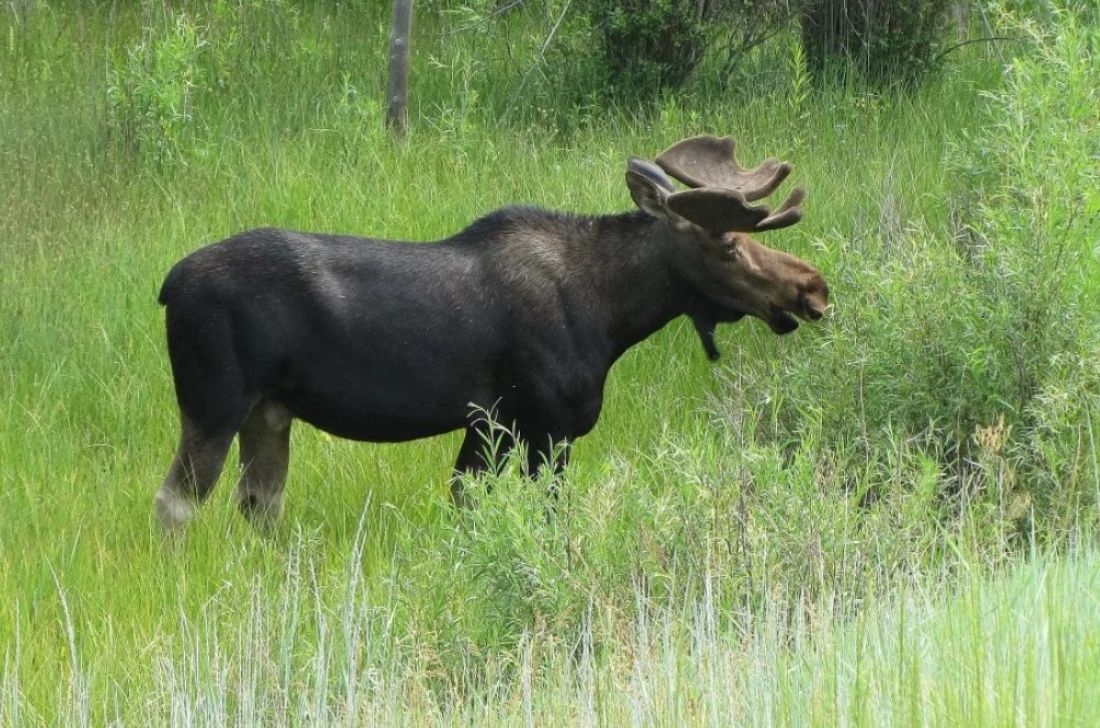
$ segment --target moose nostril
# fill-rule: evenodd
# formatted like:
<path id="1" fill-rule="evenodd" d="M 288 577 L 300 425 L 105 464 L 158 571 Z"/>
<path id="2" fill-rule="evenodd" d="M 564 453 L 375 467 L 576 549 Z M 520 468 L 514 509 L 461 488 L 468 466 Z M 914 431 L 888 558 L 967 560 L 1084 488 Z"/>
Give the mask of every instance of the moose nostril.
<path id="1" fill-rule="evenodd" d="M 824 316 L 825 308 L 812 299 L 815 297 L 803 292 L 798 299 L 802 314 L 806 318 L 813 321 L 818 321 Z"/>

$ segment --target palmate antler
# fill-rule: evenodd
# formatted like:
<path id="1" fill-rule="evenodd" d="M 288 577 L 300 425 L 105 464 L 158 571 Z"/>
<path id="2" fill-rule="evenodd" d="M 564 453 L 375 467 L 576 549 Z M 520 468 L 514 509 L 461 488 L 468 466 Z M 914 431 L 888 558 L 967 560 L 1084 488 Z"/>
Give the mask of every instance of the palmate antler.
<path id="1" fill-rule="evenodd" d="M 656 164 L 668 174 L 693 189 L 674 193 L 667 197 L 668 208 L 678 214 L 708 229 L 727 231 L 756 232 L 787 227 L 798 222 L 802 215 L 800 205 L 805 197 L 804 188 L 796 187 L 784 203 L 773 213 L 767 205 L 752 206 L 747 203 L 766 197 L 776 190 L 792 170 L 791 164 L 770 157 L 754 169 L 744 169 L 735 161 L 735 139 L 728 137 L 699 136 L 680 141 L 655 158 Z"/>

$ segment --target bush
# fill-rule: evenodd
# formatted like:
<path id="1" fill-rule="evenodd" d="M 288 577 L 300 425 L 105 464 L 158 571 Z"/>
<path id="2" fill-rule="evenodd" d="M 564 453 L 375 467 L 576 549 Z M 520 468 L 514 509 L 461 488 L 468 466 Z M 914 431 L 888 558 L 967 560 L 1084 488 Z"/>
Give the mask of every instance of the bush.
<path id="1" fill-rule="evenodd" d="M 682 86 L 709 53 L 719 56 L 716 68 L 721 76 L 729 77 L 737 63 L 748 51 L 772 37 L 785 26 L 798 6 L 793 0 L 714 0 L 708 3 L 691 0 L 584 0 L 583 11 L 593 38 L 583 38 L 572 51 L 581 51 L 580 57 L 595 68 L 595 81 L 612 92 L 652 95 L 660 91 Z"/>
<path id="2" fill-rule="evenodd" d="M 975 276 L 976 290 L 995 325 L 996 334 L 1015 370 L 1003 395 L 1008 399 L 1018 392 L 1020 441 L 1015 453 L 1021 471 L 1050 513 L 1067 519 L 1079 504 L 1095 499 L 1096 437 L 1093 422 L 1100 390 L 1099 330 L 1093 313 L 1100 304 L 1100 262 L 1095 244 L 1100 232 L 1100 174 L 1094 161 L 1100 145 L 1096 109 L 1100 107 L 1099 34 L 1090 15 L 1059 9 L 1057 25 L 1039 25 L 1032 21 L 1015 21 L 1009 29 L 1031 42 L 1033 50 L 1012 62 L 1005 89 L 990 96 L 993 115 L 958 162 L 963 227 L 960 232 Z"/>
<path id="3" fill-rule="evenodd" d="M 123 57 L 112 59 L 108 71 L 107 101 L 110 118 L 120 146 L 128 153 L 146 153 L 158 162 L 162 162 L 176 154 L 183 136 L 192 121 L 195 91 L 203 79 L 198 57 L 206 44 L 202 28 L 184 13 L 164 18 L 162 29 L 152 25 L 145 29 L 141 38 L 128 47 Z"/>
<path id="4" fill-rule="evenodd" d="M 1100 260 L 1095 243 L 1100 232 L 1100 188 L 1095 158 L 1100 141 L 1096 30 L 1081 28 L 1074 16 L 1065 15 L 1054 30 L 1025 21 L 1008 25 L 1007 31 L 1031 40 L 1008 70 L 1005 87 L 988 95 L 985 121 L 977 132 L 957 141 L 946 161 L 950 192 L 929 191 L 951 210 L 945 231 L 930 218 L 906 215 L 906 199 L 886 190 L 879 224 L 851 235 L 826 236 L 821 245 L 838 251 L 840 260 L 853 261 L 829 280 L 838 292 L 836 313 L 810 353 L 782 370 L 750 369 L 739 370 L 738 390 L 758 393 L 755 403 L 768 403 L 770 427 L 757 435 L 788 446 L 802 440 L 808 423 L 825 435 L 825 450 L 862 453 L 870 461 L 897 439 L 928 442 L 921 447 L 945 472 L 944 497 L 961 504 L 981 501 L 998 518 L 1020 517 L 1021 534 L 1055 541 L 1097 496 L 1096 414 L 1100 405 L 1100 330 L 1092 313 L 1100 306 Z M 740 416 L 736 409 L 722 412 L 727 420 Z"/>
<path id="5" fill-rule="evenodd" d="M 802 41 L 809 68 L 819 79 L 836 60 L 850 62 L 857 71 L 874 84 L 885 85 L 896 83 L 912 85 L 920 81 L 937 67 L 939 47 L 946 31 L 950 0 L 915 0 L 903 3 L 892 0 L 807 0 L 801 12 Z"/>
<path id="6" fill-rule="evenodd" d="M 657 90 L 677 87 L 683 84 L 703 57 L 706 45 L 703 23 L 698 14 L 695 0 L 587 0 L 584 9 L 593 26 L 598 42 L 599 64 L 611 86 L 634 91 Z"/>

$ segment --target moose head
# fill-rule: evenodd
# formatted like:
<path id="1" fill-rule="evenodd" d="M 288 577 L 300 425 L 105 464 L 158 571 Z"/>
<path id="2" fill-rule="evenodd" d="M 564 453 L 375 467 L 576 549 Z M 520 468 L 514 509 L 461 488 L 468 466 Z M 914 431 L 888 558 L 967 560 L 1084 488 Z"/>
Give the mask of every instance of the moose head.
<path id="1" fill-rule="evenodd" d="M 800 259 L 762 245 L 748 235 L 789 226 L 801 220 L 805 190 L 797 186 L 778 209 L 749 204 L 772 194 L 793 170 L 790 164 L 771 157 L 753 169 L 742 169 L 735 157 L 735 139 L 700 136 L 682 140 L 659 155 L 654 163 L 634 157 L 628 161 L 627 183 L 637 207 L 666 223 L 671 236 L 688 242 L 680 247 L 681 273 L 690 278 L 700 295 L 688 312 L 710 359 L 719 356 L 713 337 L 716 324 L 749 315 L 764 321 L 777 334 L 787 334 L 798 327 L 797 319 L 820 320 L 828 307 L 828 288 L 820 273 Z M 690 188 L 679 192 L 666 173 Z"/>

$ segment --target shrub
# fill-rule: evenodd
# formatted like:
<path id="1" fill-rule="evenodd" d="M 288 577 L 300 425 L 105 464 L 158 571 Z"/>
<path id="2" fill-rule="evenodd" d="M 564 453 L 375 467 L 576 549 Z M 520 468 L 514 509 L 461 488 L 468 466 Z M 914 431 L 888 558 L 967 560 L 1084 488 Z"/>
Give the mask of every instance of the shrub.
<path id="1" fill-rule="evenodd" d="M 107 96 L 109 114 L 119 143 L 125 151 L 147 153 L 159 163 L 177 153 L 182 136 L 192 120 L 195 90 L 202 78 L 199 56 L 206 43 L 202 28 L 184 13 L 166 18 L 162 28 L 151 25 L 143 31 L 143 36 L 127 48 L 123 57 L 113 59 L 109 65 Z"/>
<path id="2" fill-rule="evenodd" d="M 1011 21 L 1010 30 L 1031 41 L 1033 51 L 1012 61 L 1005 90 L 991 95 L 992 117 L 958 160 L 964 226 L 960 232 L 974 271 L 975 286 L 996 332 L 1015 371 L 1003 396 L 1018 397 L 1021 438 L 1014 454 L 1038 501 L 1045 501 L 1052 515 L 1068 517 L 1084 500 L 1095 499 L 1096 439 L 1092 416 L 1100 400 L 1100 357 L 1096 354 L 1100 335 L 1093 313 L 1100 302 L 1100 264 L 1095 243 L 1100 233 L 1100 175 L 1094 162 L 1100 142 L 1096 111 L 1100 106 L 1100 74 L 1097 70 L 1100 36 L 1089 14 L 1056 9 L 1057 25 L 1039 25 L 1032 21 Z"/>
<path id="3" fill-rule="evenodd" d="M 1100 263 L 1095 242 L 1100 232 L 1100 188 L 1095 157 L 1100 141 L 1096 30 L 1082 28 L 1067 14 L 1054 30 L 1026 22 L 1010 24 L 1008 30 L 1032 41 L 1009 67 L 1005 87 L 989 95 L 981 129 L 953 144 L 946 160 L 948 192 L 926 191 L 951 211 L 945 227 L 925 217 L 907 215 L 906 193 L 886 192 L 879 202 L 882 217 L 873 228 L 820 241 L 850 263 L 833 275 L 838 306 L 821 338 L 807 342 L 812 352 L 775 371 L 760 367 L 740 369 L 737 390 L 758 393 L 750 406 L 767 406 L 769 427 L 756 437 L 788 446 L 801 440 L 809 423 L 824 434 L 826 451 L 861 452 L 870 461 L 897 439 L 928 442 L 920 447 L 947 473 L 943 495 L 951 502 L 972 504 L 983 498 L 999 519 L 1021 516 L 1020 527 L 1042 539 L 1058 539 L 1097 496 L 1096 414 L 1100 401 L 1100 330 L 1092 313 L 1100 303 Z M 740 416 L 736 408 L 722 413 L 726 419 Z"/>
<path id="4" fill-rule="evenodd" d="M 583 37 L 570 51 L 579 51 L 583 61 L 595 67 L 594 80 L 612 92 L 652 95 L 662 90 L 677 88 L 684 84 L 708 54 L 718 55 L 718 72 L 723 77 L 729 76 L 737 63 L 748 51 L 775 35 L 793 15 L 798 3 L 791 0 L 713 0 L 709 3 L 692 0 L 584 0 L 583 11 L 593 38 Z"/>
<path id="5" fill-rule="evenodd" d="M 697 12 L 695 0 L 586 0 L 585 9 L 598 38 L 599 63 L 612 85 L 639 91 L 678 87 L 688 78 L 703 56 L 706 44 L 703 23 Z"/>
<path id="6" fill-rule="evenodd" d="M 940 44 L 946 31 L 950 0 L 914 0 L 910 2 L 896 2 L 892 0 L 807 0 L 801 14 L 801 30 L 803 46 L 811 72 L 820 78 L 829 66 L 838 60 L 850 62 L 856 70 L 874 84 L 885 85 L 896 83 L 911 85 L 920 81 L 936 68 Z"/>

